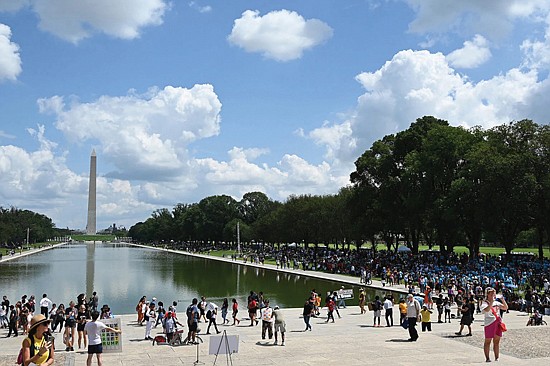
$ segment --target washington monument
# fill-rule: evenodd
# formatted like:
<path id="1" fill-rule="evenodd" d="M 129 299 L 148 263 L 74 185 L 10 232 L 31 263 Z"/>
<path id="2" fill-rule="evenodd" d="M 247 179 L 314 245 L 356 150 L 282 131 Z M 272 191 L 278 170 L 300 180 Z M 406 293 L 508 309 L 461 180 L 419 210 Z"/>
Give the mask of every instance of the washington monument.
<path id="1" fill-rule="evenodd" d="M 90 163 L 89 187 L 88 206 L 88 211 L 86 231 L 87 234 L 96 235 L 96 165 L 97 165 L 95 148 L 93 149 L 91 154 Z"/>

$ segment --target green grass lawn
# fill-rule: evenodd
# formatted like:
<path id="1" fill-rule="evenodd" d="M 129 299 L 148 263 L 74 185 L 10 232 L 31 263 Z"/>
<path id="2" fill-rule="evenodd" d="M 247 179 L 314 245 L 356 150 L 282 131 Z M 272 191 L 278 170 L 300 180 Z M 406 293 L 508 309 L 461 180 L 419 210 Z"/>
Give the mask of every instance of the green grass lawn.
<path id="1" fill-rule="evenodd" d="M 20 251 L 24 252 L 28 250 L 41 248 L 45 246 L 48 246 L 59 243 L 57 242 L 49 242 L 45 243 L 43 242 L 41 243 L 36 243 L 32 244 L 29 246 L 25 246 L 20 250 L 21 249 L 16 249 L 16 253 L 19 253 Z M 9 253 L 10 249 L 4 248 L 0 248 L 0 252 L 3 256 L 5 255 L 9 255 Z"/>
<path id="2" fill-rule="evenodd" d="M 500 255 L 505 253 L 504 248 L 496 247 L 480 247 L 480 252 L 490 255 Z M 210 254 L 214 256 L 229 256 L 237 251 L 231 250 L 224 250 L 222 251 L 211 251 Z M 538 248 L 516 248 L 511 252 L 515 253 L 522 252 L 531 252 L 538 256 Z M 458 246 L 454 248 L 454 252 L 460 254 L 465 253 L 469 253 L 468 247 L 464 246 Z M 545 259 L 550 259 L 550 249 L 545 247 L 543 251 Z M 426 245 L 421 245 L 419 248 L 420 251 L 427 250 L 430 248 Z M 380 243 L 377 247 L 378 250 L 385 250 L 386 246 Z M 434 246 L 431 250 L 439 250 L 439 246 Z M 334 245 L 329 245 L 329 247 L 334 248 Z M 354 249 L 355 245 L 350 248 Z M 311 244 L 310 247 L 314 247 Z"/>
<path id="3" fill-rule="evenodd" d="M 71 238 L 76 241 L 111 241 L 115 239 L 115 235 L 91 235 L 84 234 L 80 235 L 71 235 Z"/>

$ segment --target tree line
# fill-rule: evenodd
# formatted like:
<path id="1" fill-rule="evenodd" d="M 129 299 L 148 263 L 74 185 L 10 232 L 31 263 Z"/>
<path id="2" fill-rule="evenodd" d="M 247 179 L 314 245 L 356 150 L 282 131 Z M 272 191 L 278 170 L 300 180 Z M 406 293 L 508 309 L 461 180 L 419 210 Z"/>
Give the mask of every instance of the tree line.
<path id="1" fill-rule="evenodd" d="M 406 130 L 386 136 L 376 142 L 355 161 L 356 170 L 350 176 L 350 184 L 333 195 L 292 195 L 284 202 L 274 201 L 261 192 L 249 192 L 239 202 L 228 195 L 209 196 L 193 204 L 178 204 L 172 209 L 158 209 L 144 222 L 140 222 L 131 227 L 128 235 L 141 242 L 235 242 L 237 221 L 240 228 L 240 238 L 243 242 L 325 244 L 345 245 L 384 242 L 389 249 L 396 250 L 399 243 L 406 243 L 416 254 L 420 244 L 439 245 L 442 251 L 452 251 L 455 245 L 466 245 L 472 254 L 478 254 L 481 243 L 488 242 L 502 246 L 509 254 L 521 237 L 538 246 L 541 259 L 543 247 L 550 240 L 550 127 L 528 120 L 516 121 L 489 129 L 453 127 L 446 121 L 427 116 L 418 119 Z"/>
<path id="2" fill-rule="evenodd" d="M 59 236 L 60 230 L 56 229 L 54 224 L 50 218 L 44 215 L 27 210 L 22 210 L 15 207 L 5 208 L 0 206 L 0 246 L 4 247 L 13 248 L 20 246 L 27 241 L 27 228 L 28 232 L 29 243 L 43 242 L 56 236 Z"/>

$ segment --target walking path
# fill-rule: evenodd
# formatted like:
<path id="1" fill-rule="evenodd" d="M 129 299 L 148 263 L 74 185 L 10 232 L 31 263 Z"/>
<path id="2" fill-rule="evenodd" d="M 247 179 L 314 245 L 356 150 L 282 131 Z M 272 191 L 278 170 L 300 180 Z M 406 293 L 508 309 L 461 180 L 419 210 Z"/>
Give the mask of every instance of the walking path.
<path id="1" fill-rule="evenodd" d="M 6 262 L 12 260 L 24 257 L 30 255 L 38 253 L 43 251 L 48 250 L 67 244 L 68 243 L 59 243 L 57 244 L 56 244 L 45 246 L 41 248 L 32 249 L 21 252 L 16 251 L 14 255 L 3 255 L 1 259 L 0 258 L 0 263 Z"/>
<path id="2" fill-rule="evenodd" d="M 239 337 L 238 353 L 232 355 L 233 365 L 281 365 L 314 366 L 334 364 L 356 365 L 375 364 L 400 365 L 424 365 L 432 363 L 451 365 L 464 365 L 485 363 L 482 347 L 483 341 L 482 317 L 478 315 L 473 325 L 473 337 L 460 337 L 453 334 L 460 328 L 456 319 L 452 323 L 432 324 L 433 332 L 421 332 L 418 342 L 407 342 L 408 332 L 399 326 L 376 328 L 372 326 L 372 311 L 361 316 L 357 306 L 340 309 L 341 319 L 336 316 L 335 323 L 326 323 L 324 318 L 313 318 L 311 322 L 313 330 L 306 333 L 300 309 L 283 309 L 287 324 L 286 343 L 284 347 L 273 345 L 273 340 L 261 340 L 261 326 L 249 326 L 249 321 L 243 319 L 239 326 L 220 326 L 220 330 Z M 104 353 L 104 365 L 141 365 L 152 366 L 191 365 L 197 360 L 197 347 L 190 345 L 174 347 L 163 345 L 152 345 L 151 341 L 143 340 L 145 327 L 136 325 L 136 315 L 122 315 L 123 344 L 121 353 Z M 502 339 L 499 364 L 510 365 L 549 365 L 550 359 L 550 326 L 526 327 L 527 315 L 511 311 L 504 319 L 509 330 Z M 0 330 L 0 366 L 14 365 L 23 337 L 4 338 L 7 332 Z M 85 365 L 86 351 L 82 349 L 75 352 L 65 352 L 61 335 L 56 334 L 57 358 L 56 365 Z M 213 336 L 203 335 L 204 342 L 198 346 L 198 360 L 211 366 L 216 358 L 207 352 Z M 218 355 L 217 364 L 226 364 L 226 355 Z M 199 327 L 205 332 L 206 324 L 200 322 Z M 394 309 L 394 316 L 398 318 L 397 305 Z M 159 327 L 152 333 L 161 332 Z M 216 350 L 219 343 L 214 343 Z"/>

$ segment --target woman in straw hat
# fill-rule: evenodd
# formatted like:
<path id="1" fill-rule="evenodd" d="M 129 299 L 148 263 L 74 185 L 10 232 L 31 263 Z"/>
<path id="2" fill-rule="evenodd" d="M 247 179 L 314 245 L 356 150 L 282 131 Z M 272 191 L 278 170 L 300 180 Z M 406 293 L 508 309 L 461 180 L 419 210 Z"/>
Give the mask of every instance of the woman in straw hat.
<path id="1" fill-rule="evenodd" d="M 28 337 L 24 339 L 22 345 L 23 365 L 26 366 L 32 365 L 47 366 L 54 364 L 54 351 L 53 340 L 49 332 L 49 326 L 50 320 L 40 313 L 31 318 Z"/>

